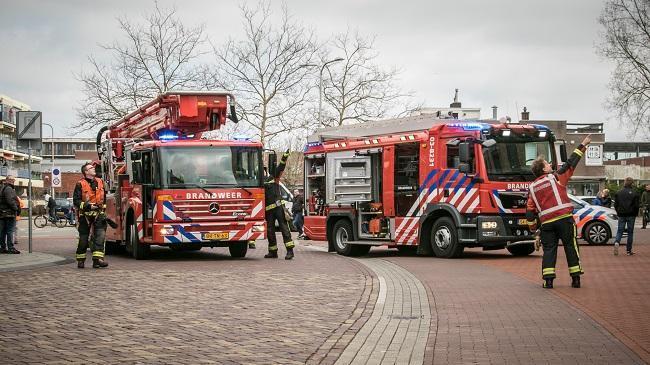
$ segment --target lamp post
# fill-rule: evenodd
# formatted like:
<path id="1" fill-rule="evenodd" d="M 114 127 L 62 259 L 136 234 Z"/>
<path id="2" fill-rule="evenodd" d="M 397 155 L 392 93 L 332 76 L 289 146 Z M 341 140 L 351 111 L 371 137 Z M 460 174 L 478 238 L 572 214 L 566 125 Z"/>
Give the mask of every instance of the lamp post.
<path id="1" fill-rule="evenodd" d="M 325 67 L 330 64 L 336 62 L 343 61 L 344 58 L 339 57 L 334 59 L 324 62 L 320 68 L 319 77 L 319 102 L 318 117 L 318 121 L 321 126 L 323 125 L 322 116 L 322 107 L 323 85 L 323 72 Z M 304 64 L 303 67 L 317 67 L 317 64 Z"/>
<path id="2" fill-rule="evenodd" d="M 55 196 L 54 193 L 54 189 L 52 180 L 54 164 L 54 154 L 53 127 L 51 124 L 47 123 L 42 123 L 42 124 L 50 127 L 51 131 L 51 136 L 52 142 L 51 140 L 52 145 L 51 152 L 51 160 L 50 181 L 50 194 L 53 198 Z"/>

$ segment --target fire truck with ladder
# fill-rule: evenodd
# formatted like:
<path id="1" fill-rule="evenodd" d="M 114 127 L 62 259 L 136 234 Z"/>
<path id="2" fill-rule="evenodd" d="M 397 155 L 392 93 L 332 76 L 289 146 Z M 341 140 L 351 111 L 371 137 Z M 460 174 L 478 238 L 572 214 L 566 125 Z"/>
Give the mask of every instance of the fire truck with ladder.
<path id="1" fill-rule="evenodd" d="M 481 247 L 486 250 L 507 248 L 512 255 L 528 255 L 534 251 L 533 234 L 528 229 L 525 214 L 528 186 L 535 179 L 529 167 L 537 156 L 543 155 L 557 168 L 558 156 L 567 156 L 564 141 L 557 141 L 551 130 L 544 125 L 454 120 L 421 115 L 410 117 L 345 126 L 319 131 L 307 139 L 304 163 L 306 211 L 303 230 L 310 239 L 328 240 L 329 249 L 343 255 L 364 255 L 373 246 L 386 245 L 393 248 L 446 258 L 460 257 L 465 247 Z"/>
<path id="2" fill-rule="evenodd" d="M 116 228 L 109 227 L 106 234 L 108 246 L 123 245 L 135 259 L 148 258 L 151 245 L 167 246 L 174 250 L 199 250 L 204 247 L 228 247 L 232 257 L 245 257 L 248 248 L 247 241 L 265 238 L 262 144 L 248 140 L 212 140 L 206 132 L 219 129 L 228 119 L 237 122 L 234 106 L 234 97 L 226 92 L 181 91 L 164 93 L 118 121 L 100 130 L 97 139 L 102 175 L 107 190 L 106 215 L 116 223 Z"/>

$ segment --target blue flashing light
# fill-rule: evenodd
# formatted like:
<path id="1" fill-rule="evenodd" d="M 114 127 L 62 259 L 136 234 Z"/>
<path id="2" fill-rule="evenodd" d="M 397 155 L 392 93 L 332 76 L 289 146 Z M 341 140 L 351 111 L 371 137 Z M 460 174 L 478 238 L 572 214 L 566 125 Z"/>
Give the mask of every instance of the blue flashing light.
<path id="1" fill-rule="evenodd" d="M 170 141 L 179 139 L 177 132 L 169 130 L 163 130 L 158 133 L 158 139 L 161 141 Z"/>
<path id="2" fill-rule="evenodd" d="M 536 129 L 541 130 L 539 129 L 544 130 L 550 130 L 550 128 L 544 125 L 534 124 L 529 124 L 535 127 Z"/>
<path id="3" fill-rule="evenodd" d="M 483 123 L 473 123 L 469 122 L 471 123 L 451 123 L 447 126 L 452 127 L 463 128 L 463 130 L 471 131 L 472 130 L 479 130 L 488 129 L 491 127 L 487 124 Z"/>

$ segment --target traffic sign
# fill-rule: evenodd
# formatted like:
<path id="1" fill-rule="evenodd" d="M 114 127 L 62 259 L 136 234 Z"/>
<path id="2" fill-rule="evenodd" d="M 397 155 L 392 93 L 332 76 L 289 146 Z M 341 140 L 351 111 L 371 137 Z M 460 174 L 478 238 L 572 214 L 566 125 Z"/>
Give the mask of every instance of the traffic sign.
<path id="1" fill-rule="evenodd" d="M 39 111 L 17 111 L 16 126 L 16 134 L 17 140 L 42 140 L 42 113 Z"/>
<path id="2" fill-rule="evenodd" d="M 62 186 L 62 182 L 61 171 L 60 167 L 54 167 L 52 168 L 51 181 L 51 186 L 54 187 L 60 187 Z"/>

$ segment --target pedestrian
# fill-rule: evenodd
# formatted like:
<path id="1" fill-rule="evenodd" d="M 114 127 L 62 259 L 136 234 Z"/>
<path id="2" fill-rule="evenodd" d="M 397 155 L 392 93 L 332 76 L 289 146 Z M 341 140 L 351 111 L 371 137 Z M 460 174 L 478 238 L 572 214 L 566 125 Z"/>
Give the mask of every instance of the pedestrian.
<path id="1" fill-rule="evenodd" d="M 96 176 L 95 167 L 94 163 L 88 162 L 81 166 L 82 177 L 77 183 L 73 195 L 73 203 L 78 213 L 78 226 L 79 238 L 76 253 L 77 267 L 83 269 L 85 265 L 86 254 L 89 244 L 92 254 L 93 268 L 105 268 L 109 264 L 104 260 L 105 248 L 105 235 L 107 226 L 107 222 L 105 212 L 105 193 L 103 181 Z M 92 238 L 91 243 L 89 237 L 92 231 Z"/>
<path id="2" fill-rule="evenodd" d="M 641 213 L 643 218 L 642 223 L 642 229 L 646 229 L 647 224 L 650 219 L 650 184 L 646 184 L 643 192 L 641 196 L 640 203 L 642 209 L 642 213 Z"/>
<path id="3" fill-rule="evenodd" d="M 608 189 L 603 189 L 597 196 L 593 201 L 593 205 L 597 205 L 606 207 L 611 208 L 612 200 Z"/>
<path id="4" fill-rule="evenodd" d="M 618 225 L 617 232 L 614 244 L 614 255 L 618 255 L 618 251 L 623 232 L 627 231 L 627 240 L 626 247 L 627 255 L 630 256 L 634 254 L 632 250 L 634 226 L 636 215 L 638 214 L 640 202 L 638 193 L 633 188 L 634 179 L 630 177 L 626 177 L 624 181 L 624 187 L 616 194 L 614 204 L 618 217 Z"/>
<path id="5" fill-rule="evenodd" d="M 26 200 L 23 198 L 22 200 L 17 194 L 16 198 L 18 207 L 19 207 L 19 211 L 17 215 L 16 216 L 16 223 L 14 231 L 13 238 L 14 246 L 18 244 L 19 223 L 21 219 L 21 215 L 22 209 L 26 207 Z"/>
<path id="6" fill-rule="evenodd" d="M 17 254 L 21 253 L 14 246 L 14 231 L 16 224 L 16 217 L 19 213 L 20 209 L 17 202 L 17 198 L 14 187 L 15 177 L 11 175 L 9 175 L 0 189 L 0 253 Z"/>
<path id="7" fill-rule="evenodd" d="M 283 154 L 273 176 L 267 173 L 267 178 L 265 182 L 265 198 L 266 202 L 265 213 L 265 217 L 267 224 L 269 248 L 268 246 L 269 253 L 264 256 L 266 258 L 278 258 L 278 251 L 275 225 L 277 221 L 287 251 L 285 259 L 290 261 L 294 256 L 294 250 L 295 244 L 292 240 L 288 224 L 284 212 L 284 202 L 282 198 L 279 182 L 282 175 L 285 169 L 287 160 L 289 156 L 289 149 Z"/>
<path id="8" fill-rule="evenodd" d="M 298 189 L 294 189 L 294 196 L 292 202 L 292 206 L 293 224 L 296 229 L 298 233 L 298 238 L 301 239 L 305 237 L 303 229 L 304 223 L 304 197 Z"/>
<path id="9" fill-rule="evenodd" d="M 556 273 L 555 267 L 559 240 L 562 240 L 566 256 L 569 272 L 572 279 L 572 287 L 580 288 L 580 275 L 584 274 L 580 262 L 579 249 L 576 239 L 576 227 L 573 217 L 573 205 L 567 193 L 567 184 L 584 152 L 591 141 L 589 134 L 574 151 L 569 158 L 557 171 L 553 172 L 550 164 L 542 157 L 537 158 L 532 164 L 531 169 L 536 178 L 529 186 L 529 194 L 527 203 L 526 216 L 530 229 L 540 236 L 543 249 L 542 270 L 543 288 L 552 288 Z"/>

